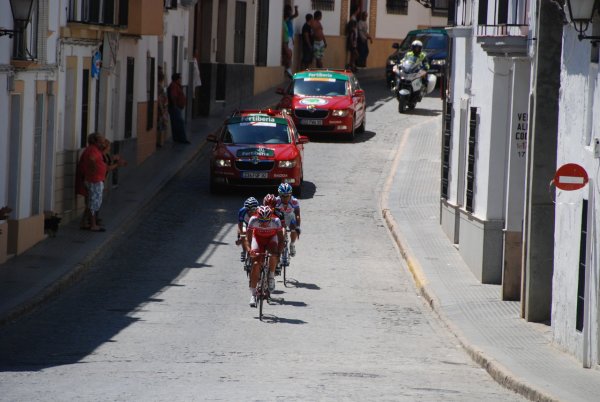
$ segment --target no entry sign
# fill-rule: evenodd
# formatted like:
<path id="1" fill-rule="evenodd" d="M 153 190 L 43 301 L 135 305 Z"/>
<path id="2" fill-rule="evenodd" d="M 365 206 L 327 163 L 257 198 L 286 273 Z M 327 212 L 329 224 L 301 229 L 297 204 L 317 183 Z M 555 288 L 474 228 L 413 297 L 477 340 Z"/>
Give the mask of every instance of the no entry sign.
<path id="1" fill-rule="evenodd" d="M 571 163 L 561 166 L 556 172 L 553 181 L 557 188 L 562 190 L 569 191 L 580 189 L 586 185 L 589 180 L 588 175 L 584 168 L 577 164 Z"/>

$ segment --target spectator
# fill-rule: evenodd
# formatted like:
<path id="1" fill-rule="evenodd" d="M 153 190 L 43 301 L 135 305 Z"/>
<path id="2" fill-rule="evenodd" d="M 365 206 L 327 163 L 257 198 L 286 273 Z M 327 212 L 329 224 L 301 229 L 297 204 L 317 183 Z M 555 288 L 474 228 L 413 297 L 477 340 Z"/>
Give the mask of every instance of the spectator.
<path id="1" fill-rule="evenodd" d="M 104 136 L 99 133 L 92 133 L 88 138 L 88 146 L 82 155 L 81 159 L 84 181 L 87 192 L 88 217 L 90 222 L 89 230 L 96 232 L 105 232 L 104 228 L 98 225 L 97 218 L 97 213 L 100 209 L 102 203 L 104 184 L 108 168 L 103 158 L 104 140 Z"/>
<path id="2" fill-rule="evenodd" d="M 88 163 L 87 159 L 94 141 L 96 138 L 93 134 L 89 134 L 87 140 L 87 145 L 80 157 L 76 167 L 75 184 L 75 189 L 76 195 L 80 195 L 84 197 L 85 208 L 80 223 L 80 229 L 85 230 L 89 230 L 91 218 L 89 208 L 89 194 L 85 184 L 85 169 Z"/>
<path id="3" fill-rule="evenodd" d="M 313 19 L 313 15 L 309 13 L 305 17 L 306 21 L 302 28 L 302 50 L 301 69 L 304 70 L 310 67 L 312 63 L 313 59 L 313 32 L 311 24 Z"/>
<path id="4" fill-rule="evenodd" d="M 156 145 L 159 149 L 163 145 L 166 137 L 166 133 L 168 129 L 169 120 L 168 99 L 165 88 L 165 83 L 164 81 L 165 77 L 161 67 L 159 65 L 158 70 L 158 79 L 157 108 L 158 112 L 157 121 L 157 140 Z"/>
<path id="5" fill-rule="evenodd" d="M 291 78 L 292 74 L 291 65 L 292 65 L 294 45 L 294 30 L 293 21 L 298 15 L 298 6 L 294 6 L 294 12 L 292 15 L 292 6 L 287 3 L 284 7 L 284 18 L 287 29 L 288 37 L 288 42 L 289 53 L 288 51 L 289 59 L 289 63 L 290 67 L 286 71 Z"/>
<path id="6" fill-rule="evenodd" d="M 313 55 L 315 59 L 317 68 L 322 68 L 323 66 L 322 57 L 323 59 L 325 48 L 327 47 L 327 43 L 324 35 L 323 28 L 321 22 L 322 16 L 322 12 L 318 10 L 314 12 L 314 17 L 312 21 L 313 35 Z"/>
<path id="7" fill-rule="evenodd" d="M 358 55 L 357 63 L 356 63 L 358 67 L 366 67 L 366 62 L 369 52 L 369 41 L 372 45 L 372 39 L 368 32 L 368 14 L 365 10 L 359 14 L 359 18 L 357 23 L 358 37 L 357 45 Z"/>
<path id="8" fill-rule="evenodd" d="M 357 38 L 358 34 L 356 26 L 357 26 L 357 22 L 351 19 L 348 24 L 347 41 L 347 50 L 349 53 L 349 62 L 347 67 L 354 72 L 356 72 L 356 61 L 358 57 L 357 42 Z"/>
<path id="9" fill-rule="evenodd" d="M 175 72 L 172 76 L 172 80 L 167 90 L 168 98 L 168 108 L 170 119 L 173 141 L 179 143 L 190 144 L 187 138 L 185 130 L 185 125 L 183 115 L 183 111 L 187 103 L 187 99 L 184 93 L 181 83 L 181 74 Z"/>

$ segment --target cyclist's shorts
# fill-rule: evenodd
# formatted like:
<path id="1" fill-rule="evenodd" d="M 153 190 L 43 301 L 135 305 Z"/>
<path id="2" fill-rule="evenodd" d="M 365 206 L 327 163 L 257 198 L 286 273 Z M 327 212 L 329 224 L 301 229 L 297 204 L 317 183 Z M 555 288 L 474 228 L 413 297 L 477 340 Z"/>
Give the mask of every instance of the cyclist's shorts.
<path id="1" fill-rule="evenodd" d="M 297 225 L 296 221 L 295 217 L 296 218 L 295 214 L 293 212 L 291 213 L 285 213 L 284 216 L 285 225 L 288 227 L 293 228 Z"/>
<path id="2" fill-rule="evenodd" d="M 271 237 L 262 238 L 255 236 L 252 237 L 251 250 L 259 253 L 263 253 L 267 247 L 271 248 L 271 249 L 275 248 L 276 249 L 278 245 L 278 238 L 276 234 Z"/>

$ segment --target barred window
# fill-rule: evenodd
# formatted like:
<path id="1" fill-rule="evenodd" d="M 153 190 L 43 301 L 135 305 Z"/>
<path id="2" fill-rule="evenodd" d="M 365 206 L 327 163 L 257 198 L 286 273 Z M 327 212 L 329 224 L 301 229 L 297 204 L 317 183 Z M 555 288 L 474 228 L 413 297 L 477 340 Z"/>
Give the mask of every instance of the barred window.
<path id="1" fill-rule="evenodd" d="M 386 9 L 388 14 L 398 14 L 407 15 L 408 13 L 408 0 L 386 0 Z"/>
<path id="2" fill-rule="evenodd" d="M 312 4 L 312 9 L 314 10 L 329 11 L 334 11 L 335 0 L 311 0 Z"/>

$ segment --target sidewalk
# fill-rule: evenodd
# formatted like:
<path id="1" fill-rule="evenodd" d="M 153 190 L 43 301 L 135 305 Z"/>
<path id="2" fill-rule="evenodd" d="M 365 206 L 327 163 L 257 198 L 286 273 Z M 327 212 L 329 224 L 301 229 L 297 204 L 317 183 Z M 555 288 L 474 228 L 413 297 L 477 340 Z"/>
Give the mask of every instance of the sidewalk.
<path id="1" fill-rule="evenodd" d="M 551 329 L 546 325 L 529 323 L 520 318 L 520 303 L 500 300 L 500 285 L 483 285 L 473 275 L 439 225 L 440 149 L 441 120 L 436 116 L 406 131 L 383 192 L 382 207 L 383 215 L 414 277 L 418 290 L 474 360 L 487 370 L 496 381 L 532 400 L 547 401 L 600 401 L 600 370 L 584 369 L 579 361 L 551 345 Z"/>
<path id="2" fill-rule="evenodd" d="M 131 170 L 121 178 L 118 189 L 112 190 L 102 206 L 102 215 L 105 222 L 106 232 L 98 233 L 80 230 L 78 219 L 61 226 L 55 238 L 46 239 L 24 253 L 9 260 L 0 267 L 0 326 L 30 311 L 68 286 L 84 274 L 90 267 L 92 262 L 101 252 L 112 245 L 118 236 L 138 221 L 144 210 L 154 197 L 176 174 L 196 157 L 205 145 L 206 136 L 220 126 L 225 116 L 194 119 L 191 123 L 191 134 L 189 138 L 191 145 L 177 144 L 170 140 L 139 166 L 121 168 Z M 258 108 L 272 106 L 281 98 L 272 89 L 239 104 L 239 108 Z"/>

